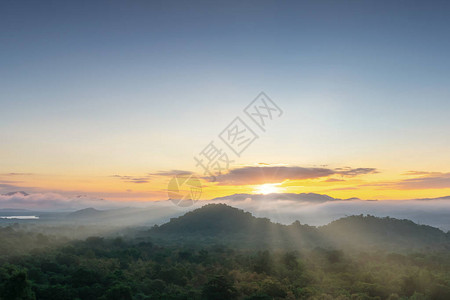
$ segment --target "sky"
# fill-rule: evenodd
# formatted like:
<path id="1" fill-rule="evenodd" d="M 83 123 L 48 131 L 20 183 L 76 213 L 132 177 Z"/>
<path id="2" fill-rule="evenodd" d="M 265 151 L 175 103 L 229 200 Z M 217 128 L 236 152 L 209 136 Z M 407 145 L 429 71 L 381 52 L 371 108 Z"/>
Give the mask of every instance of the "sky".
<path id="1" fill-rule="evenodd" d="M 442 197 L 450 194 L 450 117 L 450 38 L 450 4 L 445 1 L 105 1 L 1 1 L 0 7 L 0 193 L 23 191 L 45 195 L 84 196 L 125 202 L 167 200 L 167 185 L 175 174 L 191 174 L 199 178 L 203 187 L 201 200 L 238 193 L 319 193 L 342 199 L 349 198 L 392 200 Z M 237 116 L 259 136 L 238 156 L 218 137 Z M 194 160 L 212 140 L 233 161 L 212 181 Z M 283 113 L 274 115 L 263 132 L 243 110 L 263 91 Z"/>

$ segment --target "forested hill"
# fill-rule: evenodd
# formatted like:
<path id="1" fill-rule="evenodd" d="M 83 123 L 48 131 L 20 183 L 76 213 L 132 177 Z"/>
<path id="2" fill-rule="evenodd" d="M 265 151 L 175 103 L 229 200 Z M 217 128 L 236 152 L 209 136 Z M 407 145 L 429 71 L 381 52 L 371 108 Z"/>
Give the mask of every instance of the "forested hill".
<path id="1" fill-rule="evenodd" d="M 270 222 L 270 220 L 266 218 L 257 218 L 251 215 L 251 213 L 223 204 L 208 204 L 198 209 L 191 211 L 180 217 L 170 219 L 170 222 L 162 225 L 156 230 L 159 232 L 163 232 L 171 234 L 199 234 L 206 235 L 229 234 L 250 231 L 257 228 L 263 230 L 276 225 Z"/>
<path id="2" fill-rule="evenodd" d="M 304 225 L 297 221 L 290 225 L 285 225 L 273 223 L 267 218 L 256 218 L 248 212 L 223 204 L 209 204 L 188 213 L 180 217 L 171 219 L 170 222 L 154 228 L 149 233 L 154 236 L 163 239 L 182 242 L 189 241 L 203 242 L 207 241 L 231 244 L 240 247 L 257 248 L 261 247 L 274 248 L 310 248 L 321 247 L 346 249 L 351 248 L 357 249 L 376 248 L 392 250 L 445 249 L 450 249 L 450 235 L 434 227 L 416 224 L 409 220 L 402 220 L 390 218 L 380 218 L 368 215 L 350 216 L 335 221 L 327 225 L 319 227 Z"/>
<path id="3" fill-rule="evenodd" d="M 381 245 L 385 248 L 407 248 L 450 249 L 450 233 L 445 233 L 437 228 L 426 225 L 419 225 L 409 220 L 401 220 L 387 217 L 380 218 L 369 215 L 365 216 L 359 215 L 342 218 L 320 228 L 321 233 L 328 238 L 341 246 L 348 244 L 360 245 L 374 247 Z"/>

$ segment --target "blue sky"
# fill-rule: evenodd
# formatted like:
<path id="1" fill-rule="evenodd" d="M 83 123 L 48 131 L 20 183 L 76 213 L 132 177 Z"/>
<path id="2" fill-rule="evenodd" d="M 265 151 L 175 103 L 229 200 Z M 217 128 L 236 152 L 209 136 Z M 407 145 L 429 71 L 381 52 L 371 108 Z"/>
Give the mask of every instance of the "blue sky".
<path id="1" fill-rule="evenodd" d="M 449 149 L 450 69 L 449 52 L 450 4 L 445 1 L 282 1 L 79 1 L 3 1 L 0 6 L 0 137 L 2 144 L 0 166 L 6 172 L 24 172 L 78 175 L 143 172 L 168 169 L 192 169 L 192 155 L 198 152 L 228 124 L 260 91 L 264 91 L 284 109 L 286 115 L 240 160 L 242 164 L 259 162 L 291 164 L 376 167 L 388 172 L 415 170 L 446 172 L 450 166 Z"/>

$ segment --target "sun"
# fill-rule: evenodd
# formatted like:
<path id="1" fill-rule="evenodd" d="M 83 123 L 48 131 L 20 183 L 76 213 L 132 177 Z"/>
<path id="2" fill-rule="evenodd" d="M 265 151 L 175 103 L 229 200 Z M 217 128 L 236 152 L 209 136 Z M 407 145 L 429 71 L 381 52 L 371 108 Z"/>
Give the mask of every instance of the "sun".
<path id="1" fill-rule="evenodd" d="M 255 193 L 260 194 L 265 194 L 263 195 L 274 193 L 278 193 L 282 190 L 276 185 L 280 185 L 277 183 L 273 184 L 263 184 L 258 186 L 254 189 Z"/>

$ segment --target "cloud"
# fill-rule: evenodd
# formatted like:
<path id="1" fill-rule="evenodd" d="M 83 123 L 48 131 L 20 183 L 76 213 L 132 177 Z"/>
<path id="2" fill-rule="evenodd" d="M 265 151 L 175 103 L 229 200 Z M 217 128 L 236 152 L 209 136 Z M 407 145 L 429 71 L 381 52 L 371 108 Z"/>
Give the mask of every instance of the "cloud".
<path id="1" fill-rule="evenodd" d="M 21 208 L 42 210 L 49 209 L 54 210 L 63 209 L 75 209 L 93 206 L 100 207 L 107 205 L 107 201 L 102 199 L 85 196 L 73 196 L 75 197 L 66 196 L 56 193 L 35 193 L 29 194 L 22 192 L 17 192 L 0 195 L 0 208 Z"/>
<path id="2" fill-rule="evenodd" d="M 307 168 L 295 166 L 290 167 L 286 166 L 279 166 L 259 167 L 249 166 L 247 167 L 238 168 L 230 170 L 227 174 L 218 175 L 216 179 L 219 183 L 226 185 L 238 185 L 272 183 L 282 182 L 287 179 L 295 180 L 325 177 L 335 174 L 332 170 L 324 168 Z"/>
<path id="3" fill-rule="evenodd" d="M 342 187 L 340 188 L 335 188 L 327 190 L 328 191 L 340 191 L 353 190 L 357 190 L 360 188 L 356 187 Z"/>
<path id="4" fill-rule="evenodd" d="M 379 182 L 367 183 L 359 185 L 359 187 L 374 187 L 378 189 L 385 189 L 408 190 L 438 189 L 450 189 L 450 173 L 436 172 L 410 171 L 407 172 L 402 175 L 409 176 L 414 176 L 413 178 L 401 179 L 402 180 Z"/>
<path id="5" fill-rule="evenodd" d="M 408 171 L 402 174 L 403 175 L 408 175 L 406 176 L 414 175 L 412 176 L 419 175 L 426 175 L 433 174 L 433 172 L 419 171 Z M 440 172 L 436 173 L 439 174 L 439 173 Z M 434 174 L 436 174 L 435 172 Z"/>
<path id="6" fill-rule="evenodd" d="M 394 185 L 396 188 L 405 189 L 441 189 L 450 188 L 450 173 L 426 172 L 417 172 L 413 175 L 421 175 L 415 178 L 410 178 L 402 180 Z M 410 171 L 408 174 L 412 174 Z"/>
<path id="7" fill-rule="evenodd" d="M 64 194 L 60 192 L 34 192 L 30 193 L 20 192 L 12 192 L 5 194 L 0 194 L 0 209 L 10 208 L 13 209 L 24 209 L 40 211 L 71 211 L 91 207 L 99 209 L 110 209 L 124 207 L 143 207 L 155 203 L 154 201 L 131 200 L 126 201 L 120 200 L 126 197 L 130 197 L 130 191 L 127 190 L 122 193 L 102 193 L 98 194 L 94 193 L 87 195 L 82 194 L 78 195 L 73 194 L 71 195 Z M 161 193 L 148 193 L 148 196 L 161 196 Z M 111 200 L 118 196 L 120 197 L 116 200 Z M 103 197 L 108 197 L 108 199 L 104 199 Z M 166 197 L 160 199 L 168 199 Z"/>
<path id="8" fill-rule="evenodd" d="M 5 176 L 31 176 L 36 174 L 33 173 L 8 173 L 4 174 L 1 175 Z"/>
<path id="9" fill-rule="evenodd" d="M 346 181 L 342 179 L 331 178 L 323 181 L 324 182 L 330 182 L 328 183 L 333 182 L 342 182 Z"/>
<path id="10" fill-rule="evenodd" d="M 143 183 L 147 183 L 150 181 L 143 179 L 138 178 L 134 178 L 126 182 L 138 183 L 136 184 Z"/>
<path id="11" fill-rule="evenodd" d="M 374 168 L 359 168 L 353 169 L 348 167 L 335 169 L 314 167 L 312 168 L 296 166 L 269 166 L 263 167 L 248 166 L 230 170 L 228 173 L 216 176 L 216 181 L 223 185 L 250 185 L 281 182 L 285 180 L 301 180 L 322 178 L 334 175 L 353 177 L 368 174 L 376 173 L 378 171 Z"/>
<path id="12" fill-rule="evenodd" d="M 119 179 L 123 181 L 124 182 L 140 184 L 143 183 L 149 183 L 150 177 L 150 176 L 137 177 L 133 176 L 123 175 L 113 175 L 110 177 L 114 177 Z"/>
<path id="13" fill-rule="evenodd" d="M 344 176 L 354 177 L 357 176 L 361 175 L 378 173 L 378 171 L 374 168 L 355 168 L 355 169 L 348 167 L 344 168 L 339 168 L 335 169 L 337 175 L 338 174 Z"/>
<path id="14" fill-rule="evenodd" d="M 178 175 L 192 175 L 193 173 L 194 172 L 183 170 L 178 170 L 174 169 L 174 170 L 163 171 L 159 171 L 154 173 L 148 173 L 147 175 L 141 176 L 119 175 L 112 175 L 111 177 L 117 178 L 124 182 L 131 183 L 140 184 L 145 183 L 149 183 L 153 177 L 158 176 L 165 176 L 172 177 Z"/>
<path id="15" fill-rule="evenodd" d="M 17 186 L 9 183 L 10 182 L 4 181 L 0 181 L 0 189 L 12 188 L 16 189 L 20 187 Z"/>
<path id="16" fill-rule="evenodd" d="M 0 180 L 0 193 L 4 193 L 13 192 L 20 190 L 26 190 L 30 192 L 39 192 L 40 190 L 39 188 L 30 186 L 18 185 L 24 182 L 20 181 L 14 181 L 4 180 Z"/>
<path id="17" fill-rule="evenodd" d="M 149 175 L 162 176 L 168 176 L 185 175 L 192 175 L 193 173 L 194 172 L 183 170 L 178 170 L 174 169 L 174 170 L 165 171 L 161 171 L 154 173 L 149 173 Z"/>

